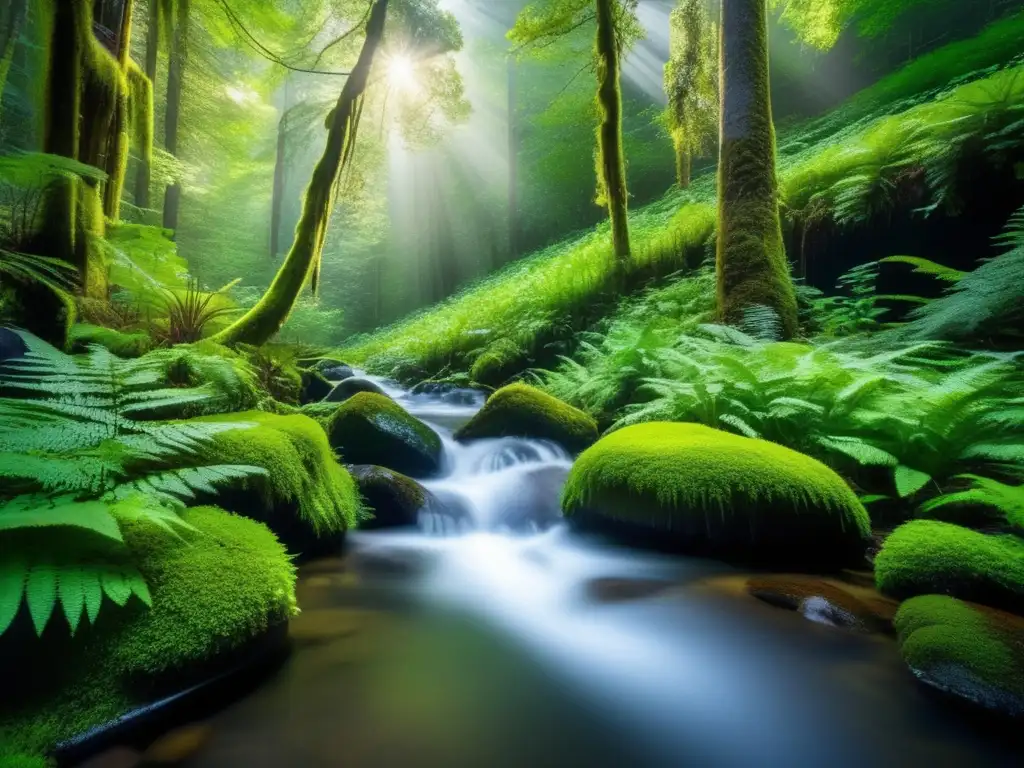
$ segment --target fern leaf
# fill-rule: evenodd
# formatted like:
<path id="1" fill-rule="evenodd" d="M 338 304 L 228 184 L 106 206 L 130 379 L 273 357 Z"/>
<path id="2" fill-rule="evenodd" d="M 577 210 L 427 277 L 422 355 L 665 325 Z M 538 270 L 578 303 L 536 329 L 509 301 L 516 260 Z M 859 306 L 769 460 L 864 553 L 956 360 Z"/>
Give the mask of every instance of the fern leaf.
<path id="1" fill-rule="evenodd" d="M 152 607 L 152 597 L 148 586 L 145 580 L 138 571 L 132 570 L 127 576 L 130 588 L 135 595 L 148 607 Z"/>
<path id="2" fill-rule="evenodd" d="M 81 583 L 86 614 L 90 624 L 95 624 L 102 604 L 103 596 L 102 583 L 100 573 L 95 569 L 90 568 L 81 570 Z"/>
<path id="3" fill-rule="evenodd" d="M 718 417 L 721 422 L 730 426 L 744 436 L 752 438 L 761 438 L 760 433 L 740 417 L 732 414 L 723 414 Z"/>
<path id="4" fill-rule="evenodd" d="M 26 564 L 19 556 L 4 556 L 0 561 L 0 636 L 7 630 L 15 618 L 21 605 L 26 579 Z"/>
<path id="5" fill-rule="evenodd" d="M 40 562 L 33 565 L 29 572 L 25 587 L 25 598 L 37 635 L 41 636 L 51 616 L 57 600 L 57 572 L 53 565 L 48 562 Z"/>
<path id="6" fill-rule="evenodd" d="M 141 577 L 135 572 L 133 577 L 134 569 L 121 568 L 113 566 L 108 566 L 100 571 L 100 577 L 104 593 L 118 606 L 124 606 L 133 593 L 132 579 L 136 576 Z"/>
<path id="7" fill-rule="evenodd" d="M 85 592 L 83 575 L 81 567 L 71 566 L 61 569 L 58 581 L 58 593 L 62 608 L 67 619 L 72 635 L 76 632 L 85 607 Z"/>
<path id="8" fill-rule="evenodd" d="M 880 263 L 899 263 L 911 265 L 914 273 L 931 275 L 945 282 L 957 283 L 969 273 L 945 266 L 924 258 L 909 256 L 890 256 L 879 260 Z"/>
<path id="9" fill-rule="evenodd" d="M 120 530 L 108 504 L 100 500 L 78 501 L 71 495 L 52 497 L 30 494 L 16 497 L 5 503 L 0 503 L 0 531 L 28 528 L 67 526 L 88 530 L 118 542 L 122 541 Z"/>
<path id="10" fill-rule="evenodd" d="M 869 466 L 896 466 L 898 462 L 897 458 L 891 454 L 859 438 L 842 436 L 817 437 L 816 442 L 823 447 L 843 454 L 855 460 L 862 465 Z"/>
<path id="11" fill-rule="evenodd" d="M 930 474 L 902 465 L 897 466 L 894 475 L 894 479 L 897 491 L 900 498 L 906 498 L 912 496 L 923 488 L 932 478 Z"/>

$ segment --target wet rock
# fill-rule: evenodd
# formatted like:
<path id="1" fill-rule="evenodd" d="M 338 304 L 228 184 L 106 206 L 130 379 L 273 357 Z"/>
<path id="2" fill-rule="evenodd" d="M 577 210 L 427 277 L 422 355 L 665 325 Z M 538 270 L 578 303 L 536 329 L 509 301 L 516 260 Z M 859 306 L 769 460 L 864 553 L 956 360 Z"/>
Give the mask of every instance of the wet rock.
<path id="1" fill-rule="evenodd" d="M 675 586 L 671 581 L 656 579 L 639 579 L 608 577 L 590 579 L 584 586 L 584 592 L 588 599 L 601 603 L 610 603 L 623 602 L 644 599 L 658 595 Z"/>
<path id="2" fill-rule="evenodd" d="M 769 576 L 750 577 L 746 580 L 745 589 L 752 596 L 772 606 L 797 611 L 810 620 L 827 625 L 867 632 L 889 632 L 891 619 L 896 609 L 896 604 L 878 594 L 874 589 L 811 576 L 795 575 Z"/>
<path id="3" fill-rule="evenodd" d="M 362 391 L 345 402 L 325 425 L 331 445 L 346 462 L 358 465 L 377 465 L 415 477 L 426 477 L 436 474 L 441 466 L 442 446 L 440 438 L 433 430 L 386 396 Z"/>
<path id="4" fill-rule="evenodd" d="M 160 766 L 179 765 L 197 754 L 208 742 L 214 733 L 210 725 L 200 724 L 192 724 L 174 730 L 162 736 L 145 751 L 142 757 L 142 765 L 149 766 Z"/>
<path id="5" fill-rule="evenodd" d="M 301 381 L 300 404 L 305 405 L 318 402 L 329 396 L 335 387 L 329 380 L 317 371 L 301 371 Z"/>
<path id="6" fill-rule="evenodd" d="M 377 465 L 348 465 L 349 472 L 355 480 L 361 495 L 374 514 L 373 518 L 362 523 L 360 527 L 364 529 L 375 529 L 418 526 L 419 514 L 424 511 L 442 513 L 445 507 L 440 500 L 418 482 L 398 472 Z"/>
<path id="7" fill-rule="evenodd" d="M 383 389 L 378 385 L 370 380 L 356 377 L 350 377 L 339 382 L 324 398 L 324 402 L 333 402 L 338 403 L 346 401 L 355 395 L 364 392 L 376 394 L 387 397 Z"/>
<path id="8" fill-rule="evenodd" d="M 317 358 L 315 359 L 307 359 L 299 361 L 299 366 L 305 368 L 318 372 L 331 382 L 340 382 L 355 375 L 354 369 L 343 361 L 331 358 Z"/>
<path id="9" fill-rule="evenodd" d="M 430 554 L 427 550 L 396 547 L 376 546 L 354 551 L 347 559 L 347 567 L 360 574 L 366 576 L 409 578 L 424 574 L 430 567 Z"/>
<path id="10" fill-rule="evenodd" d="M 410 390 L 410 394 L 430 396 L 448 404 L 465 406 L 482 405 L 493 389 L 479 385 L 471 385 L 467 383 L 451 381 L 436 380 L 420 382 Z"/>
<path id="11" fill-rule="evenodd" d="M 20 336 L 14 332 L 6 328 L 0 327 L 0 372 L 4 371 L 4 362 L 22 358 L 27 352 L 27 346 Z"/>
<path id="12" fill-rule="evenodd" d="M 988 722 L 989 717 L 1019 721 L 1024 715 L 1024 617 L 964 601 L 945 595 L 923 595 L 903 602 L 894 620 L 901 654 L 905 663 L 919 681 L 951 701 L 981 712 Z"/>
<path id="13" fill-rule="evenodd" d="M 568 474 L 568 467 L 547 466 L 535 469 L 525 473 L 520 484 L 514 487 L 514 493 L 505 493 L 498 501 L 498 510 L 493 522 L 497 529 L 507 528 L 514 532 L 530 532 L 549 528 L 562 520 L 560 501 L 561 492 Z"/>

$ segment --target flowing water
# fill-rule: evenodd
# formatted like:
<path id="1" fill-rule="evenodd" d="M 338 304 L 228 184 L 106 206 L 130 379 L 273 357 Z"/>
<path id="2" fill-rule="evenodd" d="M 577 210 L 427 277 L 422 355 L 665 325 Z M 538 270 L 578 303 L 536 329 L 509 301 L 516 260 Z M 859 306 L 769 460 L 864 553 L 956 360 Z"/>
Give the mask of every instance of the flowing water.
<path id="1" fill-rule="evenodd" d="M 480 408 L 481 400 L 465 393 L 414 396 L 378 379 L 392 397 L 437 429 L 445 445 L 445 476 L 424 484 L 458 514 L 425 514 L 419 533 L 367 532 L 350 536 L 345 557 L 311 564 L 302 570 L 299 587 L 303 613 L 292 623 L 294 653 L 262 688 L 212 719 L 209 740 L 186 764 L 194 768 L 345 767 L 517 768 L 524 766 L 988 766 L 1018 764 L 1009 748 L 983 736 L 919 690 L 899 660 L 891 639 L 818 624 L 747 598 L 701 585 L 734 572 L 723 563 L 625 550 L 571 534 L 557 518 L 558 492 L 571 461 L 556 445 L 514 438 L 455 444 L 450 431 Z"/>

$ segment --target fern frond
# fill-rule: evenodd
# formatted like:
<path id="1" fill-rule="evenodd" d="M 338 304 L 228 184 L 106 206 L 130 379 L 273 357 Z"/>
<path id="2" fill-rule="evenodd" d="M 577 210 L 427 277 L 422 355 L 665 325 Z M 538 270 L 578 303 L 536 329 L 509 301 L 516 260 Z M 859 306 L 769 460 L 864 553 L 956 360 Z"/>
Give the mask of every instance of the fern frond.
<path id="1" fill-rule="evenodd" d="M 50 497 L 37 494 L 25 494 L 0 503 L 0 532 L 21 529 L 61 527 L 80 528 L 119 542 L 123 539 L 109 503 L 99 500 L 78 501 L 72 494 Z"/>

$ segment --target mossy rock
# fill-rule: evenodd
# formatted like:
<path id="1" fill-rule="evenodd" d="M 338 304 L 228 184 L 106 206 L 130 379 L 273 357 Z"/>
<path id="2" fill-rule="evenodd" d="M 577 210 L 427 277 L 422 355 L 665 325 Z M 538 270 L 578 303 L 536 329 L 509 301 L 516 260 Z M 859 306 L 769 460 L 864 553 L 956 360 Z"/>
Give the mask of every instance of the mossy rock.
<path id="1" fill-rule="evenodd" d="M 344 402 L 355 395 L 361 393 L 370 393 L 383 396 L 387 396 L 383 389 L 378 385 L 370 380 L 356 377 L 352 377 L 339 382 L 323 399 L 324 402 Z"/>
<path id="2" fill-rule="evenodd" d="M 651 423 L 628 427 L 607 435 L 576 459 L 562 496 L 563 512 L 580 526 L 601 528 L 635 541 L 728 558 L 804 567 L 838 568 L 861 561 L 870 535 L 870 522 L 864 507 L 840 476 L 819 461 L 774 443 L 738 436 L 697 424 Z"/>
<path id="3" fill-rule="evenodd" d="M 927 594 L 943 594 L 1017 613 L 1024 613 L 1024 540 L 1012 535 L 988 535 L 952 524 L 918 519 L 900 526 L 885 541 L 875 560 L 876 583 L 880 591 L 901 600 Z"/>
<path id="4" fill-rule="evenodd" d="M 300 404 L 305 405 L 321 401 L 328 397 L 334 388 L 330 381 L 317 371 L 301 371 L 301 383 Z"/>
<path id="5" fill-rule="evenodd" d="M 266 474 L 237 481 L 229 488 L 221 490 L 215 498 L 221 506 L 265 523 L 279 536 L 291 552 L 311 556 L 333 552 L 340 548 L 344 531 L 355 527 L 362 513 L 362 507 L 355 483 L 347 471 L 337 460 L 322 426 L 306 415 L 278 415 L 255 410 L 226 416 L 206 417 L 201 421 L 229 421 L 255 424 L 251 428 L 226 431 L 216 436 L 202 456 L 207 462 L 258 466 L 266 470 Z"/>
<path id="6" fill-rule="evenodd" d="M 148 522 L 124 520 L 121 524 L 127 553 L 148 584 L 153 606 L 147 607 L 134 596 L 121 608 L 106 606 L 93 626 L 84 622 L 72 638 L 64 621 L 52 621 L 41 639 L 36 639 L 28 621 L 27 637 L 1 637 L 0 671 L 5 682 L 5 696 L 0 699 L 0 759 L 9 755 L 42 756 L 55 745 L 222 671 L 225 665 L 280 626 L 295 612 L 295 569 L 283 546 L 264 525 L 211 506 L 185 510 L 181 517 L 193 528 L 174 536 Z"/>
<path id="7" fill-rule="evenodd" d="M 116 356 L 122 358 L 139 358 L 153 349 L 153 341 L 149 334 L 143 331 L 133 332 L 125 332 L 90 324 L 81 323 L 75 325 L 70 329 L 68 338 L 72 353 L 84 352 L 90 345 L 102 346 Z"/>
<path id="8" fill-rule="evenodd" d="M 442 512 L 444 505 L 429 491 L 416 481 L 400 473 L 380 466 L 368 465 L 350 465 L 349 470 L 356 483 L 361 495 L 374 516 L 361 524 L 361 529 L 377 529 L 418 526 L 420 511 Z"/>
<path id="9" fill-rule="evenodd" d="M 456 439 L 462 441 L 485 438 L 510 437 L 545 439 L 558 443 L 571 452 L 579 452 L 593 444 L 598 438 L 597 424 L 592 417 L 534 387 L 519 382 L 497 390 L 474 417 L 455 434 Z"/>
<path id="10" fill-rule="evenodd" d="M 355 395 L 339 407 L 326 426 L 331 444 L 347 463 L 379 465 L 414 477 L 430 476 L 437 473 L 441 467 L 442 445 L 439 436 L 425 424 L 411 415 L 386 395 L 364 392 Z"/>
<path id="11" fill-rule="evenodd" d="M 330 358 L 318 358 L 314 359 L 299 360 L 300 367 L 315 371 L 323 376 L 328 380 L 332 382 L 339 382 L 352 377 L 356 375 L 354 369 L 346 363 L 336 359 Z"/>
<path id="12" fill-rule="evenodd" d="M 1024 618 L 943 595 L 922 595 L 904 602 L 894 620 L 902 657 L 915 676 L 923 683 L 949 696 L 996 714 L 1012 718 L 1024 717 Z"/>

